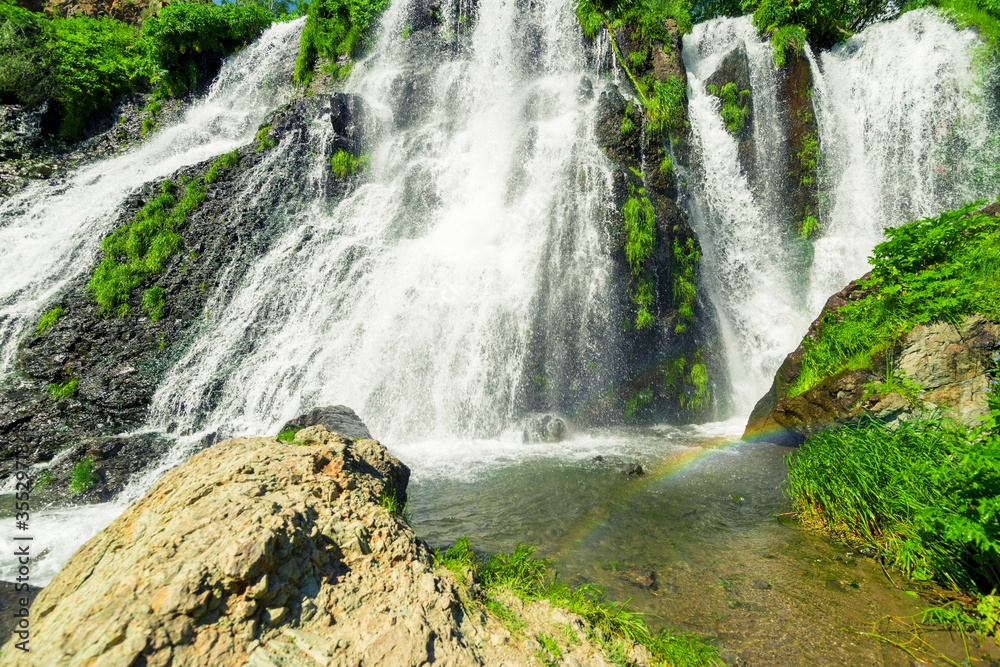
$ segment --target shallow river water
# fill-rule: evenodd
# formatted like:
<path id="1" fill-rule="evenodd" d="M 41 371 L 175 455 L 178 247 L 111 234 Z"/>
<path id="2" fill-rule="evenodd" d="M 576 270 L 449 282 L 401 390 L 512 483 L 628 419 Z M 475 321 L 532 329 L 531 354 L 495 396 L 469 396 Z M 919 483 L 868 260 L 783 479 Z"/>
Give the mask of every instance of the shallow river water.
<path id="1" fill-rule="evenodd" d="M 417 533 L 434 545 L 447 546 L 467 534 L 476 550 L 510 550 L 520 542 L 537 545 L 539 555 L 551 559 L 561 575 L 575 582 L 595 584 L 613 601 L 628 600 L 654 626 L 667 625 L 713 637 L 730 665 L 881 665 L 948 664 L 940 656 L 932 662 L 917 662 L 904 651 L 859 633 L 876 633 L 901 643 L 919 644 L 904 619 L 917 613 L 921 603 L 897 589 L 874 560 L 804 529 L 790 516 L 791 506 L 783 491 L 787 468 L 784 458 L 794 449 L 737 441 L 741 424 L 729 423 L 686 428 L 666 427 L 593 431 L 557 445 L 522 445 L 523 449 L 477 461 L 473 455 L 459 463 L 467 473 L 460 477 L 450 463 L 436 466 L 432 457 L 421 458 L 421 448 L 395 453 L 414 464 L 409 507 Z M 959 635 L 921 630 L 922 638 L 936 648 L 923 654 L 926 661 L 938 650 L 958 662 L 981 658 L 987 649 L 968 643 L 968 656 Z M 642 465 L 641 476 L 624 472 L 634 464 Z"/>

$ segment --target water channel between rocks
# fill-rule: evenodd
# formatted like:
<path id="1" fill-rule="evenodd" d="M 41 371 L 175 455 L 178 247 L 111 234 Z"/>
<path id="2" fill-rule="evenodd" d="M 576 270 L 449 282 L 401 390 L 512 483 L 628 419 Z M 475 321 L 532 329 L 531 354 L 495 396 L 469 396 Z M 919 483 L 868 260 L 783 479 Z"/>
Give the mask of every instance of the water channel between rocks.
<path id="1" fill-rule="evenodd" d="M 876 561 L 800 527 L 790 515 L 791 505 L 784 493 L 789 448 L 736 441 L 740 426 L 734 422 L 693 427 L 624 428 L 589 432 L 557 445 L 527 445 L 479 461 L 471 454 L 444 460 L 418 444 L 394 451 L 413 468 L 409 509 L 416 532 L 434 546 L 448 546 L 466 534 L 477 551 L 509 551 L 519 543 L 534 544 L 570 582 L 594 584 L 613 601 L 627 601 L 655 627 L 666 625 L 716 638 L 729 665 L 917 665 L 903 651 L 857 632 L 878 633 L 901 643 L 913 639 L 905 624 L 887 619 L 891 615 L 903 619 L 918 614 L 921 602 L 896 589 Z M 968 660 L 960 637 L 946 632 L 923 632 L 924 639 L 955 661 Z M 969 644 L 970 656 L 977 659 L 988 649 Z M 644 474 L 631 476 L 624 471 L 638 463 Z M 1000 654 L 990 640 L 994 660 Z"/>

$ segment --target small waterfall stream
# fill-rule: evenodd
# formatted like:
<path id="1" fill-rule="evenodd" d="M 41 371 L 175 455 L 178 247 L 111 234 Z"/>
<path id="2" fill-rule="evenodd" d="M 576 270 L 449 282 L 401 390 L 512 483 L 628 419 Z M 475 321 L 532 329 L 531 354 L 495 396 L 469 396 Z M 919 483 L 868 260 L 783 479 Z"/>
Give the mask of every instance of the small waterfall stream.
<path id="1" fill-rule="evenodd" d="M 767 390 L 782 359 L 792 351 L 829 296 L 867 271 L 867 256 L 883 238 L 881 230 L 959 206 L 964 202 L 997 197 L 996 186 L 980 177 L 982 170 L 998 160 L 988 144 L 990 119 L 974 61 L 978 40 L 970 30 L 957 30 L 934 11 L 920 10 L 869 28 L 818 58 L 806 47 L 814 84 L 813 100 L 820 129 L 819 235 L 811 244 L 811 264 L 802 266 L 802 241 L 796 238 L 783 215 L 780 184 L 787 180 L 784 157 L 788 149 L 776 97 L 778 70 L 773 66 L 771 45 L 760 41 L 748 17 L 716 19 L 696 26 L 683 50 L 690 78 L 690 118 L 695 148 L 689 209 L 704 250 L 704 276 L 725 343 L 734 413 L 745 415 Z M 754 137 L 758 157 L 757 174 L 752 180 L 739 169 L 735 139 L 726 131 L 719 113 L 719 101 L 705 91 L 705 81 L 732 49 L 744 49 L 750 67 L 754 113 Z"/>

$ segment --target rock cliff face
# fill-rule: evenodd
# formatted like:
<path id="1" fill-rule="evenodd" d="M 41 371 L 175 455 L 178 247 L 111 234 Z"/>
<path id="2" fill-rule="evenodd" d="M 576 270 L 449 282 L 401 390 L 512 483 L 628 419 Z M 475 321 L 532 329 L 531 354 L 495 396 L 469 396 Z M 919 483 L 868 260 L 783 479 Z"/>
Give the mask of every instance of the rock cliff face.
<path id="1" fill-rule="evenodd" d="M 379 502 L 393 485 L 405 485 L 406 469 L 375 440 L 346 438 L 315 425 L 297 431 L 295 443 L 284 443 L 274 438 L 232 439 L 205 450 L 163 477 L 147 495 L 79 550 L 31 606 L 31 654 L 16 649 L 12 639 L 0 653 L 4 665 L 238 665 L 302 667 L 313 665 L 532 665 L 527 648 L 511 644 L 509 633 L 474 601 L 474 584 L 459 581 L 448 571 L 435 571 L 432 553 L 404 520 L 388 511 Z M 525 617 L 554 635 L 570 626 L 586 631 L 580 618 L 536 603 Z M 570 664 L 606 665 L 596 648 L 585 639 L 572 650 Z"/>
<path id="2" fill-rule="evenodd" d="M 845 371 L 796 396 L 788 397 L 788 391 L 800 374 L 804 348 L 802 344 L 787 357 L 777 372 L 771 389 L 757 404 L 749 420 L 744 437 L 764 436 L 791 444 L 820 429 L 867 415 L 886 421 L 893 421 L 921 411 L 939 410 L 944 416 L 958 423 L 975 425 L 978 417 L 990 414 L 984 399 L 988 381 L 989 357 L 1000 339 L 1000 324 L 972 314 L 957 323 L 940 322 L 918 325 L 901 337 L 893 348 L 875 358 L 869 368 Z M 821 334 L 822 320 L 850 302 L 861 299 L 868 293 L 855 281 L 830 298 L 804 339 L 814 339 Z M 905 395 L 883 389 L 887 374 L 904 378 L 915 387 Z"/>
<path id="3" fill-rule="evenodd" d="M 19 376 L 0 389 L 0 480 L 12 470 L 14 448 L 25 444 L 36 462 L 50 460 L 69 446 L 72 452 L 52 472 L 55 482 L 61 481 L 71 466 L 89 456 L 95 461 L 102 483 L 81 499 L 104 500 L 122 488 L 127 474 L 114 472 L 117 467 L 136 473 L 165 450 L 167 442 L 153 437 L 125 438 L 118 435 L 143 423 L 154 392 L 166 369 L 184 353 L 191 329 L 207 316 L 206 303 L 211 296 L 228 296 L 252 260 L 269 247 L 276 212 L 280 210 L 286 179 L 296 178 L 310 157 L 305 140 L 305 124 L 329 105 L 329 96 L 313 95 L 278 110 L 265 122 L 264 131 L 275 145 L 289 144 L 292 161 L 284 164 L 283 175 L 251 185 L 251 168 L 267 159 L 270 148 L 242 147 L 236 166 L 221 169 L 217 179 L 207 187 L 207 197 L 178 230 L 183 239 L 180 249 L 167 261 L 161 272 L 148 277 L 132 291 L 126 315 L 102 315 L 86 287 L 89 273 L 68 288 L 49 307 L 63 309 L 60 318 L 44 333 L 26 332 L 20 350 Z M 126 202 L 118 226 L 130 224 L 142 206 L 159 194 L 160 183 L 153 183 Z M 153 320 L 142 307 L 143 290 L 155 286 L 163 287 L 165 303 L 160 319 Z M 202 179 L 211 165 L 207 162 L 174 173 L 170 180 Z M 345 183 L 330 173 L 316 197 L 332 197 L 341 193 Z M 70 397 L 55 399 L 45 390 L 50 383 L 63 384 L 76 381 L 76 391 Z M 256 193 L 251 201 L 240 194 L 252 187 Z"/>

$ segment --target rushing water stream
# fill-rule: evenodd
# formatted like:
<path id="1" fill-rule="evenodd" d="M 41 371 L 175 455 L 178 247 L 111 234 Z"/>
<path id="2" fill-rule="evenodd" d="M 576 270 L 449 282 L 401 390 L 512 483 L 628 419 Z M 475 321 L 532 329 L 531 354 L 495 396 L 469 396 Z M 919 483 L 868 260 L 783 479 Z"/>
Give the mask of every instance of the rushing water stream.
<path id="1" fill-rule="evenodd" d="M 270 185 L 285 193 L 274 243 L 235 285 L 221 281 L 190 347 L 158 388 L 147 429 L 185 435 L 161 468 L 132 484 L 115 503 L 45 511 L 32 518 L 39 537 L 36 583 L 46 583 L 80 544 L 114 518 L 167 468 L 184 460 L 201 434 L 272 435 L 283 421 L 316 405 L 349 404 L 414 472 L 411 509 L 418 533 L 439 545 L 469 534 L 479 549 L 496 550 L 531 541 L 575 579 L 599 583 L 618 599 L 630 598 L 654 620 L 707 633 L 762 664 L 896 664 L 872 641 L 861 647 L 839 627 L 863 630 L 884 611 L 911 609 L 871 565 L 775 517 L 789 509 L 779 487 L 785 475 L 782 450 L 769 445 L 732 444 L 747 414 L 828 295 L 865 271 L 865 259 L 885 227 L 995 193 L 976 180 L 988 131 L 972 70 L 972 37 L 924 10 L 867 30 L 829 53 L 810 55 L 822 149 L 819 235 L 808 270 L 802 270 L 802 242 L 789 236 L 778 197 L 786 141 L 777 122 L 776 78 L 770 45 L 760 41 L 747 18 L 711 20 L 685 39 L 694 159 L 686 204 L 702 245 L 704 286 L 720 324 L 730 375 L 734 421 L 698 427 L 574 431 L 562 444 L 526 444 L 521 441 L 522 397 L 533 336 L 551 342 L 548 388 L 551 404 L 569 413 L 617 378 L 622 332 L 609 313 L 611 264 L 605 223 L 611 212 L 611 170 L 594 137 L 598 95 L 610 84 L 597 55 L 587 48 L 568 2 L 543 0 L 523 9 L 499 0 L 484 0 L 470 29 L 454 15 L 445 27 L 455 36 L 446 53 L 420 33 L 404 38 L 412 0 L 395 0 L 387 11 L 374 55 L 356 65 L 347 88 L 367 101 L 372 116 L 371 167 L 360 186 L 336 203 L 311 195 L 328 164 L 324 149 L 333 138 L 328 116 L 313 118 L 306 138 L 315 156 L 305 182 Z M 124 197 L 140 185 L 248 142 L 268 110 L 282 103 L 301 24 L 278 25 L 226 65 L 207 99 L 135 150 L 26 191 L 0 206 L 0 287 L 0 375 L 13 369 L 17 338 L 66 282 L 87 270 Z M 760 173 L 752 182 L 739 170 L 736 148 L 703 84 L 729 50 L 744 48 L 751 71 Z M 270 152 L 260 178 L 279 179 L 293 147 L 280 144 Z M 639 462 L 648 474 L 628 477 L 619 468 Z"/>

